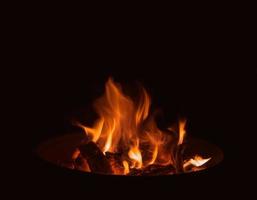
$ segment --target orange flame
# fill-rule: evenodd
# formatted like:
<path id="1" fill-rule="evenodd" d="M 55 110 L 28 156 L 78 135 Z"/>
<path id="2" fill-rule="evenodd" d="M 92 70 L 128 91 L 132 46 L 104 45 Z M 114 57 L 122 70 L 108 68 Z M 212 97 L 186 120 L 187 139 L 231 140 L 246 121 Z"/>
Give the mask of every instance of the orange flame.
<path id="1" fill-rule="evenodd" d="M 107 137 L 106 142 L 103 149 L 103 153 L 107 153 L 105 152 L 110 151 L 112 143 L 112 139 L 114 131 L 115 131 L 115 126 L 116 128 L 115 124 L 115 120 L 112 125 L 112 127 L 109 127 L 108 131 L 109 130 Z"/>
<path id="2" fill-rule="evenodd" d="M 156 160 L 158 153 L 158 145 L 155 145 L 154 150 L 152 156 L 152 158 L 148 164 L 151 165 L 149 164 L 154 164 Z"/>
<path id="3" fill-rule="evenodd" d="M 116 83 L 110 78 L 109 78 L 105 86 L 105 94 L 97 100 L 94 105 L 96 111 L 100 118 L 94 123 L 93 127 L 87 127 L 81 124 L 77 124 L 84 130 L 86 135 L 101 149 L 103 153 L 110 152 L 114 153 L 123 152 L 121 165 L 123 165 L 123 170 L 113 170 L 115 174 L 128 174 L 132 168 L 140 169 L 149 165 L 156 164 L 165 165 L 172 164 L 170 143 L 171 145 L 173 140 L 172 135 L 160 130 L 157 126 L 153 116 L 149 116 L 151 100 L 146 90 L 143 87 L 138 101 L 134 101 L 128 96 L 124 94 L 120 85 Z M 179 134 L 177 145 L 181 145 L 184 140 L 186 132 L 185 130 L 186 120 L 179 120 L 179 128 L 178 132 Z M 195 161 L 190 161 L 192 165 L 199 161 L 195 157 Z M 150 152 L 147 156 L 145 152 Z"/>
<path id="4" fill-rule="evenodd" d="M 144 120 L 148 117 L 149 110 L 150 106 L 151 103 L 150 98 L 145 89 L 143 87 L 143 95 L 142 95 L 140 100 L 139 103 L 138 108 L 136 112 L 136 119 L 135 117 L 136 122 L 136 126 L 137 126 Z"/>
<path id="5" fill-rule="evenodd" d="M 92 138 L 92 141 L 96 142 L 99 138 L 102 132 L 103 125 L 104 121 L 101 117 L 99 120 L 95 122 L 94 127 L 95 128 L 92 128 L 86 127 L 79 123 L 77 125 L 82 128 L 83 128 L 86 134 Z"/>
<path id="6" fill-rule="evenodd" d="M 186 120 L 184 119 L 183 121 L 182 118 L 179 122 L 179 136 L 178 145 L 181 145 L 183 143 L 186 133 L 185 128 L 186 124 Z"/>
<path id="7" fill-rule="evenodd" d="M 184 163 L 183 167 L 185 168 L 191 165 L 196 166 L 194 167 L 199 167 L 203 165 L 208 162 L 211 158 L 209 158 L 205 159 L 198 155 L 195 155 L 194 158 L 192 158 L 186 162 Z"/>
<path id="8" fill-rule="evenodd" d="M 129 173 L 130 172 L 129 167 L 129 166 L 128 162 L 124 160 L 122 163 L 123 163 L 124 170 L 123 174 L 125 175 Z"/>
<path id="9" fill-rule="evenodd" d="M 147 118 L 149 110 L 150 104 L 150 99 L 145 89 L 137 106 L 132 100 L 129 96 L 124 95 L 119 85 L 115 83 L 112 79 L 109 79 L 106 84 L 105 88 L 106 92 L 103 96 L 96 101 L 95 106 L 96 110 L 100 117 L 100 119 L 94 124 L 93 128 L 82 126 L 84 125 L 79 124 L 85 131 L 87 135 L 91 136 L 93 141 L 98 143 L 100 147 L 106 151 L 115 152 L 117 149 L 120 142 L 126 145 L 124 146 L 128 146 L 132 138 L 136 138 L 138 130 L 137 126 L 138 126 Z"/>
<path id="10" fill-rule="evenodd" d="M 129 158 L 131 158 L 134 162 L 133 161 L 133 165 L 132 169 L 134 167 L 138 169 L 139 168 L 141 168 L 143 163 L 142 161 L 142 157 L 141 153 L 139 149 L 139 141 L 137 138 L 136 143 L 136 144 L 130 148 L 130 151 L 128 153 Z"/>

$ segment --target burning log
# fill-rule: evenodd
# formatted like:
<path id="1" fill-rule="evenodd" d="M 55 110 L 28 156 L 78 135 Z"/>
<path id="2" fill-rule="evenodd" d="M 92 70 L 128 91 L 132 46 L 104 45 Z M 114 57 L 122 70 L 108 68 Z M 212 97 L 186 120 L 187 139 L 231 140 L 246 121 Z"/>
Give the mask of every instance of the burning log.
<path id="1" fill-rule="evenodd" d="M 111 166 L 108 160 L 102 152 L 94 142 L 89 142 L 86 144 L 84 144 L 79 147 L 80 152 L 82 156 L 86 159 L 88 164 L 91 171 L 92 172 L 97 173 L 112 174 L 112 171 Z"/>
<path id="2" fill-rule="evenodd" d="M 126 175 L 133 176 L 141 176 L 143 172 L 142 169 L 138 169 L 134 168 L 129 170 L 131 171 Z"/>
<path id="3" fill-rule="evenodd" d="M 175 172 L 175 168 L 171 165 L 161 166 L 163 165 L 158 165 L 152 164 L 154 165 L 150 165 L 143 169 L 131 169 L 130 173 L 127 175 L 134 176 L 156 176 L 165 175 L 174 174 Z"/>
<path id="4" fill-rule="evenodd" d="M 119 153 L 106 152 L 105 155 L 108 160 L 112 160 L 117 163 L 121 165 L 122 167 L 122 155 L 123 154 Z"/>
<path id="5" fill-rule="evenodd" d="M 74 161 L 75 169 L 82 171 L 89 172 L 90 172 L 90 168 L 86 159 L 82 157 L 81 153 Z"/>
<path id="6" fill-rule="evenodd" d="M 75 169 L 75 166 L 73 161 L 58 161 L 58 164 L 63 167 L 65 167 L 71 169 Z"/>
<path id="7" fill-rule="evenodd" d="M 183 156 L 185 149 L 186 145 L 185 144 L 181 144 L 183 145 L 176 146 L 174 150 L 174 162 L 176 173 L 183 173 L 184 171 L 184 166 L 183 168 L 184 161 Z"/>
<path id="8" fill-rule="evenodd" d="M 143 171 L 142 175 L 145 176 L 156 176 L 163 175 L 174 174 L 175 172 L 175 168 L 171 165 L 161 166 L 163 165 L 156 165 L 152 164 L 154 165 L 150 165 L 146 167 Z"/>
<path id="9" fill-rule="evenodd" d="M 123 174 L 124 172 L 124 167 L 122 163 L 122 155 L 123 154 L 119 153 L 106 152 L 105 154 L 107 159 L 111 166 L 112 170 L 115 174 Z"/>

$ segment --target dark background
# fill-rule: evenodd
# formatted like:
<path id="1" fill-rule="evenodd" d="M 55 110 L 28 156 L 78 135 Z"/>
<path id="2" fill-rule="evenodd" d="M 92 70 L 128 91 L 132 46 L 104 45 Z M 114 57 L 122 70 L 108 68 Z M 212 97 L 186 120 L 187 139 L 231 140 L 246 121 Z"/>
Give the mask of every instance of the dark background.
<path id="1" fill-rule="evenodd" d="M 253 185 L 249 181 L 253 177 L 254 165 L 252 156 L 254 144 L 256 113 L 256 80 L 257 74 L 256 63 L 252 61 L 251 41 L 246 33 L 250 32 L 251 27 L 237 16 L 229 15 L 220 16 L 214 13 L 210 14 L 206 11 L 203 15 L 199 14 L 187 16 L 179 15 L 163 20 L 143 15 L 135 19 L 128 16 L 121 20 L 117 15 L 107 18 L 93 15 L 82 23 L 58 14 L 49 16 L 42 12 L 34 18 L 35 14 L 16 20 L 18 35 L 13 38 L 17 55 L 11 58 L 9 64 L 13 80 L 8 90 L 12 97 L 11 104 L 14 111 L 12 122 L 17 130 L 12 136 L 14 141 L 18 146 L 22 155 L 16 156 L 15 161 L 19 160 L 18 187 L 22 193 L 29 194 L 31 190 L 35 192 L 37 197 L 44 195 L 66 196 L 67 194 L 82 195 L 84 190 L 88 193 L 96 190 L 111 196 L 111 192 L 122 185 L 134 185 L 138 194 L 144 195 L 150 188 L 155 191 L 153 195 L 166 195 L 170 192 L 176 196 L 182 193 L 187 198 L 191 193 L 203 189 L 211 197 L 217 198 L 222 193 L 247 196 Z M 70 122 L 82 111 L 87 115 L 85 111 L 95 98 L 102 94 L 104 84 L 109 76 L 126 85 L 139 81 L 145 86 L 152 96 L 154 106 L 163 110 L 163 123 L 174 122 L 178 116 L 185 116 L 188 120 L 188 131 L 190 135 L 205 139 L 221 147 L 224 151 L 225 159 L 217 168 L 201 175 L 152 179 L 128 180 L 117 180 L 110 177 L 111 183 L 104 184 L 106 180 L 100 177 L 89 177 L 54 167 L 42 162 L 35 153 L 36 146 L 46 139 L 69 132 L 74 129 Z M 183 186 L 189 193 L 183 192 Z M 18 66 L 15 70 L 12 66 Z"/>

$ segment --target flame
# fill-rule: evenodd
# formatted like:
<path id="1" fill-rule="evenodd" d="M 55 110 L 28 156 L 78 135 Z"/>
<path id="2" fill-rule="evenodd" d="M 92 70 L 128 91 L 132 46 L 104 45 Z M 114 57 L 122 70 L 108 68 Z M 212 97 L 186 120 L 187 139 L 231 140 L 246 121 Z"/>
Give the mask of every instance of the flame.
<path id="1" fill-rule="evenodd" d="M 186 162 L 184 163 L 183 167 L 185 168 L 191 165 L 196 166 L 194 167 L 199 167 L 203 165 L 208 162 L 211 158 L 209 158 L 205 159 L 198 155 L 195 155 L 194 158 L 192 158 Z"/>
<path id="2" fill-rule="evenodd" d="M 138 169 L 139 168 L 141 168 L 143 163 L 142 162 L 142 157 L 141 153 L 139 149 L 139 141 L 137 138 L 136 143 L 136 144 L 130 148 L 130 149 L 128 153 L 129 158 L 130 158 L 134 161 L 132 169 L 134 167 Z"/>
<path id="3" fill-rule="evenodd" d="M 139 149 L 139 141 L 138 134 L 140 127 L 139 127 L 148 116 L 149 111 L 151 102 L 150 98 L 145 89 L 143 89 L 138 103 L 133 102 L 133 100 L 129 97 L 124 94 L 119 84 L 115 83 L 110 77 L 107 82 L 105 86 L 105 93 L 103 96 L 96 100 L 95 104 L 94 104 L 96 111 L 100 117 L 92 127 L 88 127 L 78 124 L 79 126 L 83 128 L 86 134 L 91 137 L 93 142 L 97 143 L 100 148 L 104 153 L 108 152 L 117 152 L 121 145 L 124 149 L 129 149 L 128 155 L 135 161 L 137 167 L 142 166 L 142 157 L 141 153 Z"/>
<path id="4" fill-rule="evenodd" d="M 143 89 L 143 96 L 142 94 L 141 98 L 139 102 L 138 108 L 136 112 L 136 116 L 135 121 L 136 119 L 136 123 L 137 127 L 143 120 L 145 120 L 148 116 L 150 105 L 151 103 L 150 98 L 145 89 L 143 87 L 142 91 Z"/>
<path id="5" fill-rule="evenodd" d="M 178 145 L 181 145 L 183 143 L 186 133 L 185 128 L 186 124 L 186 120 L 184 118 L 182 121 L 182 118 L 179 122 L 179 136 Z"/>
<path id="6" fill-rule="evenodd" d="M 104 124 L 104 120 L 101 118 L 95 122 L 94 127 L 95 128 L 91 128 L 81 125 L 83 124 L 77 123 L 77 125 L 83 129 L 84 129 L 85 133 L 92 138 L 92 141 L 96 142 L 99 138 L 102 132 L 103 124 Z"/>
<path id="7" fill-rule="evenodd" d="M 107 135 L 107 137 L 106 142 L 104 147 L 103 150 L 104 155 L 108 150 L 109 152 L 112 144 L 112 139 L 115 128 L 115 120 L 114 123 L 113 122 L 112 127 L 110 127 L 108 132 L 110 133 Z"/>
<path id="8" fill-rule="evenodd" d="M 105 86 L 105 91 L 104 95 L 97 99 L 94 104 L 95 109 L 99 117 L 91 128 L 78 123 L 78 126 L 82 128 L 89 139 L 96 143 L 103 153 L 106 154 L 106 152 L 115 153 L 122 152 L 121 161 L 120 163 L 114 163 L 117 161 L 112 161 L 112 163 L 114 174 L 128 174 L 132 168 L 141 169 L 153 164 L 162 165 L 168 165 L 173 163 L 174 161 L 171 149 L 171 145 L 174 145 L 173 136 L 158 128 L 153 115 L 149 115 L 151 103 L 151 99 L 146 90 L 142 88 L 139 98 L 137 101 L 128 96 L 123 92 L 121 87 L 118 83 L 114 82 L 112 78 L 109 78 Z M 186 124 L 186 120 L 180 120 L 177 133 L 178 133 L 178 140 L 175 145 L 179 145 L 183 144 L 186 133 L 185 128 Z M 206 162 L 205 159 L 201 160 L 197 156 L 184 164 L 185 166 L 190 164 L 196 166 Z M 74 155 L 75 158 L 78 155 Z"/>
<path id="9" fill-rule="evenodd" d="M 128 162 L 124 160 L 122 163 L 123 163 L 124 170 L 123 174 L 125 175 L 129 173 L 130 172 L 129 167 L 129 166 Z"/>
<path id="10" fill-rule="evenodd" d="M 147 164 L 151 165 L 149 164 L 154 164 L 156 160 L 158 153 L 158 145 L 155 145 L 154 150 L 153 152 L 151 161 Z"/>
<path id="11" fill-rule="evenodd" d="M 146 123 L 147 131 L 145 131 L 145 137 L 141 138 L 142 143 L 146 143 L 145 144 L 150 146 L 149 150 L 151 157 L 151 159 L 149 159 L 148 165 L 154 164 L 165 165 L 172 164 L 170 148 L 170 144 L 173 140 L 173 139 L 172 135 L 166 134 L 158 128 L 154 118 L 153 116 L 149 119 L 147 125 Z"/>

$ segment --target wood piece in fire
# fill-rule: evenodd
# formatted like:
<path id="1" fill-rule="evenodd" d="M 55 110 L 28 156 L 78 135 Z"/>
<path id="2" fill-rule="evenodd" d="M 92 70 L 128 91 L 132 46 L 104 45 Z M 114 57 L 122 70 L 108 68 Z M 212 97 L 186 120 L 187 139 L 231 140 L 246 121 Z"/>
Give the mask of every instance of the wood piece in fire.
<path id="1" fill-rule="evenodd" d="M 176 173 L 183 173 L 184 171 L 183 165 L 184 161 L 184 156 L 183 156 L 186 146 L 185 142 L 184 144 L 179 145 L 174 148 L 172 156 L 173 154 L 174 156 L 173 160 Z"/>
<path id="2" fill-rule="evenodd" d="M 112 170 L 110 164 L 108 160 L 102 152 L 95 143 L 91 141 L 85 144 L 82 144 L 79 148 L 81 154 L 87 161 L 91 172 L 97 173 L 112 174 Z"/>
<path id="3" fill-rule="evenodd" d="M 134 176 L 156 176 L 165 175 L 174 174 L 175 172 L 175 168 L 171 165 L 161 166 L 163 165 L 158 165 L 152 164 L 154 165 L 150 165 L 143 169 L 131 169 L 129 174 L 127 175 Z"/>
<path id="4" fill-rule="evenodd" d="M 75 169 L 82 171 L 89 172 L 90 172 L 90 168 L 86 159 L 80 154 L 74 161 L 75 165 Z"/>
<path id="5" fill-rule="evenodd" d="M 146 167 L 143 171 L 142 175 L 147 176 L 154 176 L 165 175 L 174 174 L 175 172 L 175 168 L 171 165 L 161 166 L 163 165 L 158 165 L 152 164 L 154 165 L 150 165 Z"/>
<path id="6" fill-rule="evenodd" d="M 133 176 L 141 176 L 143 172 L 142 169 L 138 169 L 132 168 L 134 169 L 130 169 L 130 172 L 126 175 Z"/>
<path id="7" fill-rule="evenodd" d="M 116 174 L 123 174 L 124 172 L 124 167 L 122 163 L 122 155 L 123 154 L 119 153 L 106 152 L 105 155 L 108 160 L 108 161 L 112 168 L 112 171 Z"/>

